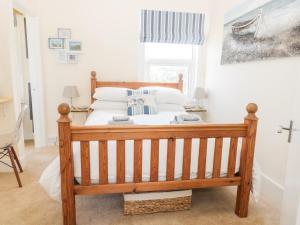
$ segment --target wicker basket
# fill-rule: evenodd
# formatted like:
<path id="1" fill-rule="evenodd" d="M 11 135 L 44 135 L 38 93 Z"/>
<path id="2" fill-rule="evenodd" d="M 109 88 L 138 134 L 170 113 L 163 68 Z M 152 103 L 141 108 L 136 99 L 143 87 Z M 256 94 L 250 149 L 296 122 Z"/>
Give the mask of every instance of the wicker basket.
<path id="1" fill-rule="evenodd" d="M 154 213 L 161 212 L 165 212 L 176 211 L 187 210 L 191 208 L 191 204 L 192 200 L 191 195 L 191 191 L 180 191 L 178 192 L 173 192 L 170 196 L 170 192 L 159 193 L 155 193 L 136 194 L 132 199 L 132 193 L 129 198 L 124 195 L 124 215 L 134 215 Z M 141 195 L 145 195 L 142 198 Z"/>

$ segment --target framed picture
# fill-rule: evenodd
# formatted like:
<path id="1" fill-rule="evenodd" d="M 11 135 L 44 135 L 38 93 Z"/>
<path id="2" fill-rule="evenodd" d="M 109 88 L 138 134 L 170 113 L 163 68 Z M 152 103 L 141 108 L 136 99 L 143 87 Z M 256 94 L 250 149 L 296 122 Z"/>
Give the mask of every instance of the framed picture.
<path id="1" fill-rule="evenodd" d="M 300 0 L 272 0 L 270 1 L 246 1 L 226 13 L 224 20 L 224 28 L 222 58 L 222 64 L 232 64 L 253 61 L 257 61 L 282 57 L 291 57 L 300 55 L 300 31 L 299 27 L 300 15 Z"/>
<path id="2" fill-rule="evenodd" d="M 67 55 L 67 62 L 70 64 L 77 64 L 78 62 L 78 55 L 77 54 L 69 53 Z"/>
<path id="3" fill-rule="evenodd" d="M 71 39 L 71 29 L 69 28 L 58 28 L 58 38 Z"/>
<path id="4" fill-rule="evenodd" d="M 67 43 L 69 43 L 69 51 L 78 51 L 76 52 L 82 51 L 82 46 L 81 41 L 73 40 L 71 40 Z"/>
<path id="5" fill-rule="evenodd" d="M 48 43 L 49 49 L 64 49 L 64 39 L 62 38 L 48 38 Z"/>

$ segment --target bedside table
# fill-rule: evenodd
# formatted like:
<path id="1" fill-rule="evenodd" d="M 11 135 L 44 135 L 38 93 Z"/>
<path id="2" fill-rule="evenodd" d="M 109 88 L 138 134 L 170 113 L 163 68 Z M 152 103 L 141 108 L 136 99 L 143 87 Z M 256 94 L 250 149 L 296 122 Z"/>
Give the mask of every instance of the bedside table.
<path id="1" fill-rule="evenodd" d="M 185 111 L 189 113 L 200 113 L 207 112 L 207 109 L 206 109 L 202 107 L 196 106 L 194 107 L 185 107 Z"/>
<path id="2" fill-rule="evenodd" d="M 204 107 L 195 106 L 193 107 L 185 107 L 185 111 L 190 114 L 195 114 L 201 117 L 204 122 L 206 119 L 204 114 L 207 112 L 207 109 L 203 108 Z"/>
<path id="3" fill-rule="evenodd" d="M 82 108 L 74 107 L 70 109 L 72 120 L 73 118 L 73 123 L 77 124 L 82 125 L 84 124 L 87 118 L 90 111 L 90 109 L 88 108 Z M 76 115 L 77 114 L 79 115 Z"/>
<path id="4" fill-rule="evenodd" d="M 88 113 L 89 112 L 89 108 L 71 108 L 70 112 L 75 113 Z"/>

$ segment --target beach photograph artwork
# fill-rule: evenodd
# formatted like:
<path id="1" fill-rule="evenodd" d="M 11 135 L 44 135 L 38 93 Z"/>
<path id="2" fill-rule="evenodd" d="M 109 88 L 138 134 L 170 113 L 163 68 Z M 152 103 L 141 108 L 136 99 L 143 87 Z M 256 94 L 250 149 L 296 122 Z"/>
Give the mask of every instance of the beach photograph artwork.
<path id="1" fill-rule="evenodd" d="M 225 15 L 224 22 L 224 35 L 221 64 L 231 64 L 245 62 L 262 60 L 274 58 L 300 56 L 300 0 L 276 0 L 260 2 L 260 5 L 255 5 L 255 1 L 249 1 L 233 9 Z"/>

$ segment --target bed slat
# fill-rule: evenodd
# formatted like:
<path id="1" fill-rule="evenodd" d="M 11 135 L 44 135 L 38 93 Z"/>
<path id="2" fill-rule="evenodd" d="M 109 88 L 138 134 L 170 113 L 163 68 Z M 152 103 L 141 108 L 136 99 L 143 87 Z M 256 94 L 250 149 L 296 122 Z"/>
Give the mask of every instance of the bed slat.
<path id="1" fill-rule="evenodd" d="M 230 145 L 230 149 L 228 161 L 228 166 L 227 177 L 234 177 L 235 172 L 236 160 L 237 148 L 238 142 L 238 138 L 231 138 Z"/>
<path id="2" fill-rule="evenodd" d="M 159 154 L 159 139 L 152 139 L 151 142 L 151 161 L 150 176 L 150 180 L 151 182 L 155 182 L 158 181 L 158 172 Z"/>
<path id="3" fill-rule="evenodd" d="M 168 139 L 167 156 L 167 175 L 166 180 L 169 181 L 173 181 L 174 179 L 174 175 L 175 159 L 175 155 L 176 139 L 172 138 L 171 138 L 169 139 Z"/>
<path id="4" fill-rule="evenodd" d="M 142 180 L 142 140 L 135 140 L 134 143 L 134 182 L 137 183 L 141 182 Z"/>
<path id="5" fill-rule="evenodd" d="M 222 148 L 223 143 L 223 139 L 221 138 L 216 138 L 215 141 L 214 157 L 213 166 L 213 172 L 212 177 L 214 178 L 218 178 L 220 177 L 221 167 Z"/>
<path id="6" fill-rule="evenodd" d="M 182 174 L 182 180 L 189 180 L 190 178 L 190 174 L 191 156 L 191 151 L 192 139 L 188 138 L 186 139 L 184 139 L 183 159 Z"/>
<path id="7" fill-rule="evenodd" d="M 108 182 L 108 160 L 107 145 L 107 141 L 99 141 L 99 174 L 100 184 L 107 184 Z"/>
<path id="8" fill-rule="evenodd" d="M 200 138 L 199 152 L 198 161 L 198 179 L 203 179 L 205 178 L 206 168 L 206 163 L 207 149 L 207 145 L 208 139 L 206 138 Z"/>
<path id="9" fill-rule="evenodd" d="M 83 141 L 81 143 L 80 141 L 81 155 L 81 181 L 82 185 L 90 185 L 90 155 L 89 142 Z"/>
<path id="10" fill-rule="evenodd" d="M 117 140 L 117 182 L 118 184 L 123 183 L 125 183 L 125 141 L 123 140 Z"/>

